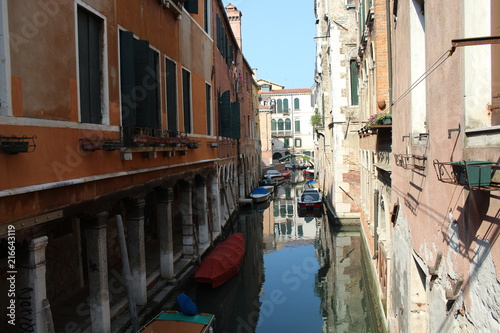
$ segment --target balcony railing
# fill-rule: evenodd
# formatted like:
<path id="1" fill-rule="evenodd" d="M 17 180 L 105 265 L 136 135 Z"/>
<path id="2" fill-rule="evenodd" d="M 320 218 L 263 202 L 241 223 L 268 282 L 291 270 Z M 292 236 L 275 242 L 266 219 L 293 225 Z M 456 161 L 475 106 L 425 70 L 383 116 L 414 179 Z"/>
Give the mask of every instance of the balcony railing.
<path id="1" fill-rule="evenodd" d="M 0 152 L 11 154 L 16 154 L 20 153 L 33 152 L 36 148 L 35 140 L 36 136 L 30 136 L 32 137 L 24 136 L 8 136 L 0 135 Z"/>
<path id="2" fill-rule="evenodd" d="M 274 137 L 279 137 L 277 138 L 284 137 L 292 137 L 293 135 L 293 131 L 291 130 L 273 130 L 271 134 L 273 138 Z"/>
<path id="3" fill-rule="evenodd" d="M 198 148 L 198 141 L 190 140 L 187 136 L 187 133 L 177 131 L 165 130 L 142 127 L 123 127 L 122 129 L 123 143 L 125 147 L 177 147 Z"/>
<path id="4" fill-rule="evenodd" d="M 433 161 L 435 171 L 439 181 L 450 184 L 461 185 L 470 190 L 475 190 L 496 191 L 500 190 L 500 183 L 498 179 L 500 176 L 500 163 L 496 163 L 489 161 L 468 161 L 446 162 L 441 162 L 437 160 Z"/>

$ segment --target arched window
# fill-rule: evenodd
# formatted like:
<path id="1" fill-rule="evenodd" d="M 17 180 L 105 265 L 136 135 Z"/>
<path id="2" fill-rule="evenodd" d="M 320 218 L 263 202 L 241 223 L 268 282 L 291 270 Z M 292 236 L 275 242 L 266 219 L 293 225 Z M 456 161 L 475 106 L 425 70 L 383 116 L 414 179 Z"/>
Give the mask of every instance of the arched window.
<path id="1" fill-rule="evenodd" d="M 288 118 L 286 118 L 285 121 L 285 130 L 291 130 L 291 120 Z"/>
<path id="2" fill-rule="evenodd" d="M 271 130 L 276 130 L 276 121 L 277 120 L 273 119 L 271 121 Z"/>
<path id="3" fill-rule="evenodd" d="M 282 113 L 283 112 L 283 108 L 282 101 L 283 100 L 279 99 L 277 101 L 277 111 L 278 113 Z"/>
<path id="4" fill-rule="evenodd" d="M 278 130 L 284 130 L 284 121 L 281 119 L 279 119 L 278 122 Z"/>
<path id="5" fill-rule="evenodd" d="M 300 103 L 299 98 L 295 98 L 294 101 L 294 110 L 299 110 L 300 108 Z"/>
<path id="6" fill-rule="evenodd" d="M 286 113 L 290 112 L 289 111 L 289 104 L 288 99 L 284 99 L 283 104 L 283 109 L 285 110 L 282 110 Z"/>

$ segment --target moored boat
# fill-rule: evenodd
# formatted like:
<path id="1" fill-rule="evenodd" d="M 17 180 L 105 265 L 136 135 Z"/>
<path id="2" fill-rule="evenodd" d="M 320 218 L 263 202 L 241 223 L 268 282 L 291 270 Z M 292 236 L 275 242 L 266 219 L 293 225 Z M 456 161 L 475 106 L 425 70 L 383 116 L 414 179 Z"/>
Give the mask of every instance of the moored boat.
<path id="1" fill-rule="evenodd" d="M 281 175 L 286 178 L 290 177 L 291 173 L 291 171 L 289 170 L 284 170 L 280 171 Z"/>
<path id="2" fill-rule="evenodd" d="M 321 209 L 322 205 L 322 196 L 319 190 L 315 188 L 308 188 L 303 191 L 301 195 L 298 199 L 298 205 L 299 209 L 304 209 L 308 210 L 317 209 Z"/>
<path id="3" fill-rule="evenodd" d="M 264 202 L 268 200 L 270 196 L 270 192 L 267 188 L 262 186 L 263 187 L 258 187 L 253 190 L 250 195 L 254 203 Z"/>
<path id="4" fill-rule="evenodd" d="M 152 320 L 143 327 L 139 332 L 147 333 L 178 332 L 207 333 L 213 332 L 213 327 L 215 324 L 215 316 L 211 314 L 202 313 L 194 315 L 188 315 L 175 311 L 162 311 Z"/>
<path id="5" fill-rule="evenodd" d="M 197 282 L 210 284 L 214 288 L 222 285 L 239 272 L 239 269 L 244 257 L 245 251 L 245 244 L 244 235 L 241 233 L 234 233 L 212 250 L 203 261 L 196 271 L 194 277 Z"/>
<path id="6" fill-rule="evenodd" d="M 283 182 L 285 178 L 281 173 L 280 171 L 273 169 L 269 169 L 271 170 L 267 170 L 265 176 L 267 176 L 278 181 L 278 183 L 279 183 Z"/>

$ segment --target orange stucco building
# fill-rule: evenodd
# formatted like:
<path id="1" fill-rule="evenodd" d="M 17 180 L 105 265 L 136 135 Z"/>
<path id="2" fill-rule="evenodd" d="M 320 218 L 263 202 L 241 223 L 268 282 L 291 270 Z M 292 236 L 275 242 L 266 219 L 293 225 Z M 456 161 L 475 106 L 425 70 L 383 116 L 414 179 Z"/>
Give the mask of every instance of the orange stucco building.
<path id="1" fill-rule="evenodd" d="M 237 210 L 240 197 L 245 197 L 258 182 L 260 156 L 256 148 L 259 143 L 255 129 L 254 84 L 251 68 L 244 58 L 220 0 L 66 1 L 0 1 L 0 45 L 0 231 L 3 246 L 15 249 L 16 289 L 29 288 L 32 298 L 30 323 L 40 332 L 46 331 L 45 323 L 50 316 L 56 328 L 82 323 L 65 320 L 58 312 L 83 291 L 90 309 L 82 318 L 96 332 L 110 331 L 112 318 L 123 312 L 108 282 L 113 274 L 121 275 L 117 224 L 123 217 L 136 303 L 143 307 L 149 302 L 148 291 L 157 281 L 171 281 L 222 234 L 225 225 Z M 1 275 L 7 277 L 9 256 L 4 253 L 1 258 Z M 10 300 L 2 300 L 2 310 Z M 51 314 L 47 310 L 46 303 L 52 305 Z M 159 257 L 152 263 L 145 258 Z"/>

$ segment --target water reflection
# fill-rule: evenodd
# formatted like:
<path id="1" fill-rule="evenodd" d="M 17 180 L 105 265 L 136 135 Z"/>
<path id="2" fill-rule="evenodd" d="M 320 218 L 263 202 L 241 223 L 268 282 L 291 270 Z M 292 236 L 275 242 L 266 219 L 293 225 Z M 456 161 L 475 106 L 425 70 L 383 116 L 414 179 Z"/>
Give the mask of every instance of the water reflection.
<path id="1" fill-rule="evenodd" d="M 242 213 L 234 231 L 246 234 L 246 257 L 239 274 L 225 285 L 215 289 L 193 283 L 187 292 L 195 301 L 201 311 L 215 313 L 217 320 L 216 333 L 253 332 L 261 333 L 282 331 L 293 332 L 377 332 L 371 304 L 363 274 L 361 243 L 360 231 L 353 229 L 335 230 L 322 213 L 311 216 L 299 216 L 296 201 L 302 190 L 301 186 L 285 184 L 277 188 L 274 199 L 266 206 Z"/>

